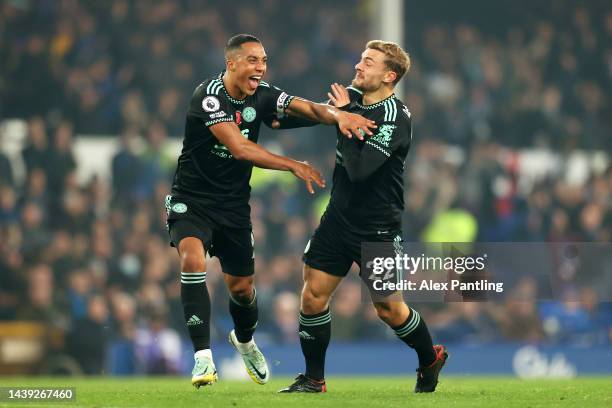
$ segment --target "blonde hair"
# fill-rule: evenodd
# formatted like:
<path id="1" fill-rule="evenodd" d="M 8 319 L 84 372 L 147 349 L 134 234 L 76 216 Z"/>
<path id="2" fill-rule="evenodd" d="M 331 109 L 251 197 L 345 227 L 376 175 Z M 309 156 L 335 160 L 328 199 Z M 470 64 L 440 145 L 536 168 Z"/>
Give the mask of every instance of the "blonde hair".
<path id="1" fill-rule="evenodd" d="M 366 48 L 380 51 L 384 53 L 386 57 L 384 62 L 388 69 L 398 74 L 397 75 L 393 85 L 397 84 L 404 74 L 409 71 L 411 63 L 409 56 L 397 43 L 379 40 L 373 40 L 366 43 Z"/>

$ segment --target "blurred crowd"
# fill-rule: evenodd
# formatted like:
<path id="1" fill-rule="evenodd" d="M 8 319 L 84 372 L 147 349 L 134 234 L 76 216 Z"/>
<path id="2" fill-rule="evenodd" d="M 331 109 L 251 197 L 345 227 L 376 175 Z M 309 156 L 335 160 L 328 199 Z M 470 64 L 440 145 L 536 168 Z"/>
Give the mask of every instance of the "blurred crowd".
<path id="1" fill-rule="evenodd" d="M 479 140 L 492 139 L 513 146 L 547 146 L 564 151 L 579 149 L 611 149 L 612 107 L 610 99 L 612 92 L 612 7 L 609 1 L 543 0 L 517 5 L 509 1 L 489 2 L 481 0 L 472 1 L 468 4 L 439 0 L 406 5 L 406 44 L 415 62 L 407 83 L 406 101 L 419 125 L 419 134 L 427 139 L 436 138 L 463 145 Z"/>
<path id="2" fill-rule="evenodd" d="M 236 1 L 230 6 L 220 1 L 118 0 L 106 2 L 66 0 L 3 1 L 0 11 L 0 116 L 21 117 L 34 113 L 71 120 L 78 134 L 116 134 L 131 126 L 143 132 L 152 120 L 161 122 L 170 134 L 179 137 L 183 128 L 183 110 L 195 85 L 223 68 L 222 50 L 228 37 L 241 31 L 260 35 L 269 56 L 268 81 L 294 94 L 316 99 L 325 99 L 325 86 L 333 81 L 348 82 L 368 36 L 368 17 L 375 14 L 376 1 L 312 1 L 286 7 L 280 0 Z M 608 1 L 542 0 L 523 8 L 506 1 L 492 7 L 488 1 L 476 0 L 467 5 L 440 0 L 405 6 L 406 47 L 413 57 L 412 70 L 406 81 L 405 101 L 412 111 L 421 136 L 464 145 L 489 138 L 514 146 L 547 145 L 566 150 L 611 148 L 610 123 L 612 76 L 612 12 Z"/>
<path id="3" fill-rule="evenodd" d="M 321 98 L 326 94 L 320 88 L 320 77 L 328 81 L 351 79 L 352 68 L 366 40 L 366 32 L 356 34 L 349 28 L 367 24 L 357 9 L 346 14 L 346 9 L 355 7 L 355 1 L 328 2 L 317 0 L 288 7 L 280 0 L 226 2 L 189 0 L 115 0 L 108 2 L 64 0 L 60 1 L 30 1 L 5 1 L 0 6 L 0 114 L 5 117 L 22 117 L 33 112 L 70 119 L 79 134 L 117 134 L 128 126 L 143 131 L 153 119 L 162 123 L 171 135 L 181 135 L 184 124 L 184 110 L 193 90 L 202 80 L 221 71 L 224 65 L 223 49 L 230 35 L 246 32 L 258 35 L 264 43 L 270 62 L 268 78 L 272 83 L 303 96 Z"/>
<path id="4" fill-rule="evenodd" d="M 73 355 L 86 373 L 101 373 L 110 354 L 131 357 L 116 359 L 115 372 L 168 373 L 181 371 L 181 350 L 187 348 L 179 291 L 179 258 L 168 244 L 164 205 L 177 160 L 165 147 L 172 136 L 181 135 L 187 101 L 197 82 L 222 68 L 222 48 L 228 36 L 238 31 L 260 34 L 270 58 L 269 80 L 296 94 L 316 99 L 324 94 L 327 81 L 349 79 L 367 36 L 353 28 L 366 23 L 364 2 L 301 2 L 285 8 L 275 0 L 218 6 L 198 1 L 111 1 L 110 5 L 91 1 L 6 1 L 0 7 L 0 118 L 17 117 L 27 119 L 27 142 L 17 159 L 0 152 L 0 320 L 27 320 L 47 323 L 62 332 L 64 340 L 57 351 Z M 582 241 L 609 242 L 612 238 L 612 165 L 588 166 L 580 183 L 568 179 L 565 158 L 575 148 L 610 150 L 609 99 L 612 69 L 612 9 L 600 12 L 576 6 L 525 25 L 518 24 L 486 30 L 475 23 L 453 22 L 422 27 L 419 20 L 406 34 L 415 65 L 406 82 L 406 100 L 414 119 L 414 144 L 406 164 L 404 233 L 406 241 Z M 539 282 L 527 278 L 514 286 L 503 302 L 416 304 L 439 342 L 480 342 L 520 341 L 591 345 L 612 343 L 612 311 L 609 296 L 592 286 L 568 285 L 559 299 L 540 303 Z M 290 174 L 254 171 L 251 205 L 256 249 L 256 278 L 261 316 L 257 334 L 259 342 L 296 344 L 303 249 L 325 206 L 329 191 L 322 191 L 313 199 Z M 333 299 L 333 339 L 339 341 L 393 339 L 393 333 L 380 323 L 354 275 L 343 283 Z M 260 140 L 272 149 L 317 164 L 330 180 L 334 159 L 334 132 L 319 127 L 292 132 L 264 132 Z M 83 185 L 77 182 L 73 142 L 77 134 L 117 134 L 121 144 L 111 163 L 111 180 L 95 177 Z M 214 259 L 209 262 L 207 280 L 213 303 L 212 344 L 223 341 L 232 325 L 219 263 Z M 518 153 L 525 145 L 551 151 L 562 158 L 557 168 L 535 179 Z M 23 183 L 15 175 L 15 160 L 26 168 Z"/>

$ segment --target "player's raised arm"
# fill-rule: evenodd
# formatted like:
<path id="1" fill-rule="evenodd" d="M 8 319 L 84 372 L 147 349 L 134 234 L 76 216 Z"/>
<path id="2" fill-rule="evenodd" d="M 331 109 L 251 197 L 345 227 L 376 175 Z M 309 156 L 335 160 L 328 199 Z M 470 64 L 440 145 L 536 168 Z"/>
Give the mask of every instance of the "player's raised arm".
<path id="1" fill-rule="evenodd" d="M 321 123 L 300 117 L 294 116 L 282 115 L 282 117 L 275 113 L 263 119 L 263 122 L 269 127 L 276 130 L 287 129 L 292 129 L 315 126 Z"/>
<path id="2" fill-rule="evenodd" d="M 305 181 L 307 188 L 310 193 L 315 193 L 312 184 L 313 182 L 323 189 L 325 187 L 325 183 L 319 171 L 306 162 L 302 162 L 272 153 L 242 136 L 238 127 L 234 122 L 221 122 L 210 127 L 212 133 L 230 152 L 236 160 L 241 160 L 248 161 L 261 168 L 290 171 L 297 177 Z"/>
<path id="3" fill-rule="evenodd" d="M 319 122 L 296 116 L 283 115 L 280 118 L 275 112 L 275 114 L 264 119 L 264 123 L 269 127 L 273 129 L 290 129 L 315 126 L 319 124 Z M 327 92 L 328 100 L 323 102 L 324 104 L 331 105 L 340 109 L 345 109 L 350 105 L 351 101 L 349 92 L 347 88 L 337 83 L 333 83 L 331 86 L 331 92 Z"/>
<path id="4" fill-rule="evenodd" d="M 342 133 L 348 138 L 352 138 L 354 134 L 358 139 L 363 139 L 363 134 L 372 135 L 372 129 L 376 129 L 376 124 L 371 120 L 365 118 L 360 115 L 345 112 L 335 107 L 326 104 L 316 103 L 295 96 L 285 110 L 286 114 L 298 116 L 321 123 L 331 125 L 337 125 Z"/>

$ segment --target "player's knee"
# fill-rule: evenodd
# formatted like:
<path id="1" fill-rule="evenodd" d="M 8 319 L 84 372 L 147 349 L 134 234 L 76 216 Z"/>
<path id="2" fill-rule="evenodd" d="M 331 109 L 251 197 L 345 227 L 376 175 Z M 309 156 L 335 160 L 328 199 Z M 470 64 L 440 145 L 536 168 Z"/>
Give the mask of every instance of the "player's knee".
<path id="1" fill-rule="evenodd" d="M 386 303 L 377 303 L 373 306 L 375 306 L 376 312 L 379 318 L 385 322 L 387 323 L 392 320 L 392 319 L 394 315 L 393 310 L 390 304 Z"/>
<path id="2" fill-rule="evenodd" d="M 409 309 L 407 305 L 403 302 L 395 301 L 389 302 L 378 302 L 374 304 L 378 317 L 386 323 L 392 327 L 401 325 L 406 320 L 409 315 Z"/>
<path id="3" fill-rule="evenodd" d="M 307 286 L 306 286 L 302 292 L 302 302 L 301 308 L 303 313 L 310 314 L 314 314 L 322 312 L 326 310 L 328 306 L 329 301 L 329 297 L 323 294 L 318 292 Z"/>
<path id="4" fill-rule="evenodd" d="M 203 254 L 191 251 L 186 251 L 181 254 L 181 271 L 187 273 L 202 272 L 206 271 L 206 265 L 205 258 Z"/>
<path id="5" fill-rule="evenodd" d="M 400 311 L 398 307 L 393 303 L 375 303 L 374 306 L 376 309 L 376 313 L 380 319 L 384 322 L 388 324 L 395 325 Z"/>
<path id="6" fill-rule="evenodd" d="M 247 303 L 251 301 L 253 297 L 254 291 L 254 284 L 253 277 L 243 277 L 239 278 L 234 278 L 228 281 L 228 289 L 233 299 L 241 303 Z"/>

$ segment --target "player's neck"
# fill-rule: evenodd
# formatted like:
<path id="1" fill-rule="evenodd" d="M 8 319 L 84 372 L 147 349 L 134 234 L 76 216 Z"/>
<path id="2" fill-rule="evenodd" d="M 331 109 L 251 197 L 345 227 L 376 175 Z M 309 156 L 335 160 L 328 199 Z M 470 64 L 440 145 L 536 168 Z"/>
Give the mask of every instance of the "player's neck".
<path id="1" fill-rule="evenodd" d="M 394 88 L 382 87 L 377 90 L 372 92 L 363 92 L 362 103 L 365 105 L 370 105 L 375 104 L 389 97 L 394 94 Z"/>
<path id="2" fill-rule="evenodd" d="M 230 97 L 239 100 L 243 100 L 248 96 L 242 92 L 232 79 L 228 71 L 225 71 L 222 78 L 223 83 L 226 90 Z"/>

